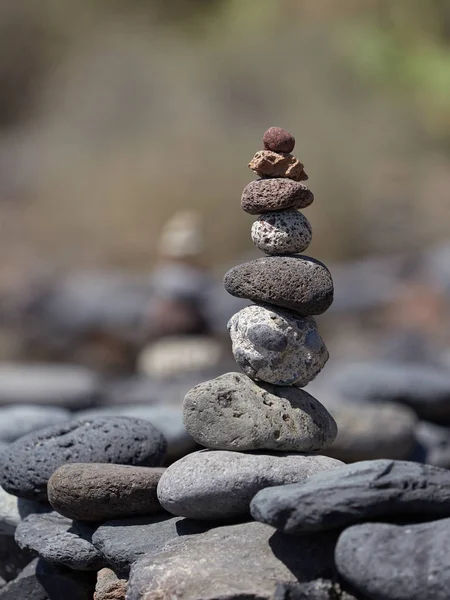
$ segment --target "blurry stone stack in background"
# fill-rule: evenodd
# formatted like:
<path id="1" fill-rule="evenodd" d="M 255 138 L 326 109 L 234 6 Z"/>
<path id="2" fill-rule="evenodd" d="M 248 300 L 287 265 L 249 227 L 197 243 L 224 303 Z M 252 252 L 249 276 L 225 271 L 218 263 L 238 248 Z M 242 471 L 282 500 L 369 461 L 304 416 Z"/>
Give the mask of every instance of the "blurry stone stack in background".
<path id="1" fill-rule="evenodd" d="M 233 315 L 228 324 L 235 359 L 244 373 L 228 373 L 194 387 L 186 396 L 183 409 L 184 423 L 191 436 L 206 449 L 190 454 L 170 466 L 163 475 L 158 485 L 158 500 L 166 510 L 176 515 L 196 519 L 235 519 L 248 516 L 250 500 L 256 492 L 265 487 L 303 481 L 312 473 L 337 467 L 341 461 L 314 454 L 332 444 L 337 434 L 336 422 L 320 403 L 303 389 L 320 372 L 328 358 L 328 351 L 318 332 L 314 316 L 327 310 L 333 301 L 333 283 L 328 269 L 319 261 L 301 254 L 311 242 L 311 226 L 299 209 L 308 207 L 315 197 L 301 181 L 308 179 L 302 164 L 291 154 L 296 140 L 281 128 L 271 128 L 264 135 L 264 150 L 257 152 L 249 167 L 260 176 L 243 190 L 241 205 L 246 212 L 260 215 L 252 227 L 252 240 L 267 256 L 236 266 L 225 275 L 224 288 L 234 296 L 255 302 Z"/>

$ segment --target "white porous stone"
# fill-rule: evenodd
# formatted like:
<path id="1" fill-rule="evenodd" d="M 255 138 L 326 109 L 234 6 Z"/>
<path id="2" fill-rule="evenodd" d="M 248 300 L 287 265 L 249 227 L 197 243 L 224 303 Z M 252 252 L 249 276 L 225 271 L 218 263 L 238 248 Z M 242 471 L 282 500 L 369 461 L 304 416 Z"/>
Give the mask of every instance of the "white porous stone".
<path id="1" fill-rule="evenodd" d="M 251 235 L 253 243 L 262 251 L 270 255 L 302 253 L 309 245 L 312 238 L 312 229 L 310 224 L 304 215 L 296 210 L 290 209 L 291 210 L 273 211 L 262 214 L 253 224 L 251 230 Z"/>
<path id="2" fill-rule="evenodd" d="M 259 305 L 252 305 L 236 313 L 229 321 L 228 328 L 232 342 L 232 351 L 237 364 L 250 378 L 278 385 L 293 385 L 304 388 L 321 371 L 329 356 L 328 351 L 318 332 L 315 320 L 311 317 L 299 317 L 290 311 Z"/>

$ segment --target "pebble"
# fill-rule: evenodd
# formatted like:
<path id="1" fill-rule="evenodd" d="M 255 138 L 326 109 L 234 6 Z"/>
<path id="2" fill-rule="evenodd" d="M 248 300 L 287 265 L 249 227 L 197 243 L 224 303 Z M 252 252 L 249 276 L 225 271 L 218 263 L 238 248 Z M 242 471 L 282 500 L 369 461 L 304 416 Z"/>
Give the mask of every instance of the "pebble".
<path id="1" fill-rule="evenodd" d="M 97 574 L 97 581 L 95 589 L 94 600 L 125 600 L 127 588 L 127 581 L 123 579 L 119 579 L 111 569 L 103 568 Z"/>
<path id="2" fill-rule="evenodd" d="M 236 313 L 228 322 L 228 330 L 231 338 L 233 355 L 238 365 L 250 378 L 281 386 L 294 385 L 302 388 L 315 378 L 327 362 L 329 355 L 328 351 L 318 332 L 315 320 L 311 317 L 302 318 L 291 312 L 270 306 L 252 305 Z"/>
<path id="3" fill-rule="evenodd" d="M 212 526 L 210 522 L 193 521 L 170 515 L 166 513 L 161 513 L 153 516 L 139 517 L 108 521 L 100 525 L 92 536 L 92 542 L 101 553 L 112 569 L 121 574 L 127 575 L 132 564 L 144 555 L 151 556 L 158 554 L 169 541 L 180 536 L 190 536 L 207 531 Z"/>
<path id="4" fill-rule="evenodd" d="M 277 584 L 312 580 L 318 577 L 331 578 L 334 570 L 333 553 L 335 537 L 332 533 L 296 538 L 277 533 L 270 527 L 254 522 L 216 528 L 202 535 L 180 537 L 172 542 L 157 556 L 144 557 L 132 566 L 128 587 L 128 600 L 142 600 L 146 598 L 176 598 L 180 600 L 217 599 L 223 600 L 244 599 L 272 600 Z"/>
<path id="5" fill-rule="evenodd" d="M 276 177 L 289 178 L 295 181 L 303 181 L 308 179 L 308 176 L 304 170 L 304 165 L 289 153 L 278 153 L 268 150 L 263 150 L 257 152 L 249 164 L 248 167 L 260 177 L 278 178 Z"/>
<path id="6" fill-rule="evenodd" d="M 360 593 L 369 598 L 384 600 L 445 600 L 449 599 L 450 577 L 450 518 L 420 524 L 400 526 L 382 523 L 368 523 L 347 528 L 340 536 L 336 548 L 335 555 L 337 567 L 341 575 Z"/>
<path id="7" fill-rule="evenodd" d="M 0 405 L 18 404 L 51 405 L 65 407 L 74 410 L 89 407 L 99 399 L 101 392 L 101 386 L 99 377 L 88 369 L 83 367 L 66 365 L 28 365 L 4 363 L 0 365 Z"/>
<path id="8" fill-rule="evenodd" d="M 187 430 L 199 444 L 211 449 L 243 451 L 250 450 L 270 450 L 300 452 L 308 452 L 321 449 L 330 445 L 336 437 L 337 431 L 336 423 L 326 409 L 313 397 L 303 390 L 293 387 L 276 386 L 267 384 L 259 385 L 246 376 L 239 373 L 227 373 L 215 379 L 199 384 L 187 393 L 183 406 L 184 420 Z"/>
<path id="9" fill-rule="evenodd" d="M 445 370 L 419 363 L 414 364 L 398 362 L 375 362 L 358 362 L 339 365 L 331 374 L 327 376 L 327 380 L 337 393 L 346 398 L 369 402 L 394 401 L 407 405 L 414 409 L 420 418 L 441 423 L 446 422 L 450 423 L 450 375 Z"/>
<path id="10" fill-rule="evenodd" d="M 295 254 L 303 251 L 310 245 L 312 238 L 312 228 L 305 216 L 296 210 L 288 210 L 267 212 L 260 216 L 253 224 L 251 230 L 251 237 L 254 244 L 262 251 L 270 255 L 287 254 Z"/>
<path id="11" fill-rule="evenodd" d="M 54 406 L 30 405 L 25 404 L 23 405 L 17 405 L 5 406 L 0 408 L 0 441 L 9 443 L 24 435 L 47 426 L 53 425 L 67 421 L 71 418 L 71 413 L 65 408 Z"/>
<path id="12" fill-rule="evenodd" d="M 66 517 L 83 521 L 99 521 L 129 516 L 155 513 L 161 510 L 156 493 L 157 484 L 164 470 L 161 468 L 139 467 L 127 465 L 92 463 L 73 463 L 63 465 L 56 470 L 49 479 L 47 488 L 49 502 L 55 510 Z"/>
<path id="13" fill-rule="evenodd" d="M 81 462 L 97 462 L 127 464 L 138 466 L 159 466 L 164 462 L 166 450 L 166 442 L 162 434 L 147 421 L 125 417 L 99 417 L 88 420 L 81 419 L 43 429 L 18 439 L 10 445 L 0 458 L 0 485 L 9 493 L 28 499 L 47 502 L 47 481 L 56 469 L 66 463 Z"/>
<path id="14" fill-rule="evenodd" d="M 423 520 L 450 516 L 450 472 L 436 467 L 410 462 L 381 459 L 372 461 L 363 461 L 331 470 L 325 474 L 313 474 L 306 483 L 262 490 L 256 495 L 251 504 L 251 514 L 255 519 L 271 525 L 284 532 L 295 535 L 344 527 L 366 520 L 398 517 L 413 519 L 418 517 Z"/>
<path id="15" fill-rule="evenodd" d="M 417 417 L 411 409 L 398 403 L 384 402 L 374 406 L 342 400 L 331 402 L 327 399 L 326 406 L 336 421 L 338 432 L 333 445 L 324 452 L 346 463 L 384 458 L 397 459 L 406 459 L 410 457 L 416 445 L 416 435 Z"/>
<path id="16" fill-rule="evenodd" d="M 21 571 L 16 578 L 0 589 L 0 600 L 92 600 L 95 582 L 94 574 L 88 572 L 82 573 L 63 568 L 59 568 L 44 561 L 36 558 Z"/>
<path id="17" fill-rule="evenodd" d="M 289 209 L 302 209 L 311 205 L 314 199 L 313 193 L 303 184 L 287 178 L 271 178 L 267 179 L 259 179 L 252 181 L 244 188 L 241 198 L 241 207 L 246 213 L 254 215 L 264 213 L 270 211 L 277 211 Z"/>
<path id="18" fill-rule="evenodd" d="M 295 146 L 295 139 L 292 135 L 282 128 L 276 127 L 271 127 L 263 134 L 263 144 L 265 149 L 275 152 L 288 153 L 292 152 Z"/>
<path id="19" fill-rule="evenodd" d="M 37 502 L 20 498 L 8 493 L 0 487 L 0 535 L 6 535 L 13 536 L 18 524 L 30 514 L 45 512 L 50 511 L 49 507 Z"/>
<path id="20" fill-rule="evenodd" d="M 290 309 L 303 316 L 317 315 L 325 312 L 330 306 L 333 300 L 333 283 L 330 272 L 323 263 L 307 256 L 292 257 L 288 256 L 272 256 L 259 258 L 236 266 L 229 270 L 224 277 L 224 286 L 227 292 L 235 296 L 256 302 L 267 303 Z"/>
<path id="21" fill-rule="evenodd" d="M 160 479 L 157 492 L 160 503 L 170 513 L 192 519 L 207 520 L 223 520 L 240 518 L 248 515 L 250 502 L 258 491 L 268 487 L 303 482 L 314 473 L 334 469 L 344 464 L 334 459 L 317 455 L 252 453 L 242 453 L 223 450 L 202 450 L 184 457 L 169 467 Z"/>
<path id="22" fill-rule="evenodd" d="M 54 512 L 40 515 L 30 515 L 18 525 L 15 535 L 15 539 L 20 548 L 25 549 L 53 564 L 60 565 L 76 570 L 97 570 L 106 564 L 100 552 L 92 545 L 91 540 L 94 529 L 86 524 L 77 523 Z"/>
<path id="23" fill-rule="evenodd" d="M 197 445 L 187 431 L 183 423 L 183 416 L 180 406 L 169 406 L 165 404 L 153 405 L 130 404 L 126 405 L 118 405 L 92 409 L 87 410 L 77 414 L 77 417 L 82 418 L 97 416 L 126 416 L 146 420 L 153 424 L 163 435 L 167 442 L 167 461 L 172 462 L 196 449 Z M 182 398 L 180 393 L 180 398 L 177 404 L 181 404 Z M 190 387 L 187 385 L 184 391 Z M 163 394 L 161 400 L 165 399 Z"/>

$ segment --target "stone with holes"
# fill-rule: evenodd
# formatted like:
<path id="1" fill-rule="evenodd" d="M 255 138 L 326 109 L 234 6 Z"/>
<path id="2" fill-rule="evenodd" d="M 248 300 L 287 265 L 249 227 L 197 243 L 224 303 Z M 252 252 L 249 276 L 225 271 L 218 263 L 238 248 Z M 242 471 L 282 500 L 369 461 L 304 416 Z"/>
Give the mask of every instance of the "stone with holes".
<path id="1" fill-rule="evenodd" d="M 333 443 L 337 433 L 336 424 L 325 408 L 314 398 L 303 390 L 293 387 L 276 386 L 267 384 L 257 384 L 245 375 L 238 373 L 228 373 L 215 379 L 199 384 L 188 392 L 184 401 L 184 420 L 188 431 L 197 442 L 210 449 L 234 450 L 238 451 L 255 450 L 298 451 L 303 452 L 319 450 Z"/>
<path id="2" fill-rule="evenodd" d="M 304 166 L 299 160 L 289 153 L 279 153 L 268 150 L 263 150 L 257 152 L 249 164 L 249 168 L 253 171 L 260 177 L 277 178 L 275 177 L 289 178 L 295 181 L 300 181 L 307 180 L 308 176 L 304 170 Z"/>
<path id="3" fill-rule="evenodd" d="M 264 213 L 270 211 L 277 211 L 289 209 L 300 209 L 305 208 L 312 204 L 314 197 L 313 193 L 303 184 L 287 178 L 275 178 L 263 179 L 265 178 L 252 181 L 244 188 L 241 198 L 241 208 L 246 212 L 253 215 Z"/>
<path id="4" fill-rule="evenodd" d="M 253 243 L 262 251 L 270 255 L 287 254 L 296 254 L 304 251 L 310 244 L 312 237 L 312 229 L 310 224 L 306 217 L 296 210 L 289 210 L 268 212 L 262 215 L 253 224 L 251 230 L 251 235 Z"/>
<path id="5" fill-rule="evenodd" d="M 344 527 L 367 520 L 392 519 L 417 519 L 426 520 L 450 516 L 450 472 L 436 467 L 411 462 L 380 459 L 355 463 L 331 470 L 325 474 L 315 474 L 304 483 L 262 490 L 252 499 L 251 512 L 255 519 L 269 524 L 286 533 L 302 535 L 306 533 Z"/>

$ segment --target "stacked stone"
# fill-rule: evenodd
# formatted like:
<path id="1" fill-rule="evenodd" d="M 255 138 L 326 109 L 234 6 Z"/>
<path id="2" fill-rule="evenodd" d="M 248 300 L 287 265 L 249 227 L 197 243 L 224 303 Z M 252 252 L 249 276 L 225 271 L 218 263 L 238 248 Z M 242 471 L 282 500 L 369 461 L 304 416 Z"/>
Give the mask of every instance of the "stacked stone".
<path id="1" fill-rule="evenodd" d="M 240 518 L 248 514 L 251 498 L 262 488 L 303 481 L 313 473 L 338 467 L 342 462 L 314 454 L 331 445 L 337 434 L 336 423 L 326 409 L 303 389 L 320 371 L 328 360 L 328 351 L 318 332 L 314 316 L 328 310 L 333 298 L 333 283 L 328 269 L 317 260 L 300 254 L 310 243 L 312 235 L 310 223 L 298 209 L 308 207 L 313 201 L 313 194 L 302 182 L 308 178 L 301 163 L 291 154 L 296 140 L 283 129 L 272 127 L 264 135 L 264 150 L 257 152 L 249 166 L 260 178 L 247 185 L 242 194 L 241 206 L 245 212 L 261 216 L 252 224 L 252 242 L 268 256 L 235 266 L 225 275 L 224 284 L 229 294 L 255 302 L 234 315 L 228 325 L 234 358 L 244 373 L 229 373 L 195 387 L 186 394 L 183 409 L 184 423 L 191 436 L 206 449 L 186 456 L 169 467 L 158 483 L 158 498 L 163 508 L 178 516 L 199 519 L 227 519 Z"/>

